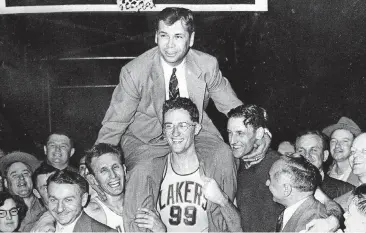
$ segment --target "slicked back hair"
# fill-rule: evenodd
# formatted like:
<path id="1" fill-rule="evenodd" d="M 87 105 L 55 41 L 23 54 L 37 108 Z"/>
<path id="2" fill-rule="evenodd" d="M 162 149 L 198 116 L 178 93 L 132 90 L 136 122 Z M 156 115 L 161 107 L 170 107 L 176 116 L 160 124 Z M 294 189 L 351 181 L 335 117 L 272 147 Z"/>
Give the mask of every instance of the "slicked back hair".
<path id="1" fill-rule="evenodd" d="M 49 140 L 52 135 L 61 135 L 65 136 L 69 139 L 71 148 L 74 148 L 74 143 L 72 138 L 67 132 L 61 131 L 55 131 L 48 135 L 46 142 L 45 143 L 46 146 L 48 144 Z"/>
<path id="2" fill-rule="evenodd" d="M 32 175 L 33 187 L 33 188 L 38 190 L 39 192 L 37 185 L 37 179 L 39 175 L 45 175 L 53 173 L 59 170 L 50 165 L 46 163 L 42 163 L 34 172 Z"/>
<path id="3" fill-rule="evenodd" d="M 323 153 L 326 150 L 330 151 L 329 150 L 329 140 L 327 136 L 323 133 L 317 130 L 307 130 L 300 132 L 296 138 L 295 144 L 295 148 L 298 141 L 302 136 L 309 135 L 313 135 L 318 136 L 321 140 L 323 149 Z"/>
<path id="4" fill-rule="evenodd" d="M 253 104 L 248 104 L 250 105 L 241 105 L 237 107 L 230 110 L 228 114 L 229 119 L 230 118 L 238 118 L 243 117 L 244 119 L 243 124 L 246 126 L 251 125 L 255 130 L 259 128 L 260 127 L 267 128 L 268 120 L 268 116 L 265 109 Z"/>
<path id="5" fill-rule="evenodd" d="M 89 193 L 89 185 L 88 183 L 82 176 L 75 172 L 67 170 L 60 170 L 62 171 L 58 171 L 50 176 L 47 181 L 47 185 L 48 187 L 50 183 L 53 182 L 57 184 L 71 184 L 78 185 L 81 191 L 81 195 L 85 193 Z"/>
<path id="6" fill-rule="evenodd" d="M 361 184 L 360 186 L 356 187 L 352 194 L 354 195 L 353 200 L 355 205 L 359 211 L 360 212 L 366 217 L 366 184 Z"/>
<path id="7" fill-rule="evenodd" d="M 191 35 L 195 30 L 194 20 L 193 13 L 191 10 L 185 8 L 173 7 L 168 7 L 159 12 L 155 21 L 155 30 L 158 31 L 159 29 L 159 22 L 162 21 L 167 25 L 169 26 L 173 25 L 177 21 L 181 20 L 189 33 Z"/>
<path id="8" fill-rule="evenodd" d="M 287 175 L 290 179 L 292 187 L 293 187 L 303 192 L 311 192 L 309 191 L 315 192 L 316 188 L 320 184 L 321 176 L 318 169 L 308 161 L 302 157 L 297 158 L 293 158 L 284 156 L 279 159 L 284 161 L 285 163 L 274 175 L 275 179 L 278 179 L 281 174 Z"/>
<path id="9" fill-rule="evenodd" d="M 103 155 L 106 154 L 114 154 L 118 157 L 121 162 L 121 165 L 125 164 L 124 163 L 124 157 L 122 152 L 119 147 L 104 143 L 100 143 L 95 145 L 90 149 L 85 152 L 85 163 L 88 170 L 92 175 L 95 175 L 95 172 L 93 170 L 91 165 L 94 158 L 98 158 Z"/>
<path id="10" fill-rule="evenodd" d="M 199 121 L 199 112 L 196 105 L 190 99 L 186 98 L 178 97 L 178 98 L 166 100 L 163 106 L 163 113 L 164 123 L 165 121 L 165 114 L 170 110 L 183 109 L 187 111 L 188 111 L 189 114 L 192 121 L 198 123 Z"/>

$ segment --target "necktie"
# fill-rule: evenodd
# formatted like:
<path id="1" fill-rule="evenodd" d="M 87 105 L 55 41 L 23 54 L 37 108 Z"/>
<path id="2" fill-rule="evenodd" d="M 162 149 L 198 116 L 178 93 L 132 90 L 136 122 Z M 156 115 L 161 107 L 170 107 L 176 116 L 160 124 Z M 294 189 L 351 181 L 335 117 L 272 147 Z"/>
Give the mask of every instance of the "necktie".
<path id="1" fill-rule="evenodd" d="M 283 220 L 284 210 L 279 216 L 277 220 L 276 227 L 276 232 L 281 232 L 283 223 Z"/>
<path id="2" fill-rule="evenodd" d="M 173 68 L 173 71 L 170 79 L 169 86 L 169 99 L 174 99 L 180 96 L 179 93 L 178 82 L 175 72 L 176 74 L 176 68 Z"/>

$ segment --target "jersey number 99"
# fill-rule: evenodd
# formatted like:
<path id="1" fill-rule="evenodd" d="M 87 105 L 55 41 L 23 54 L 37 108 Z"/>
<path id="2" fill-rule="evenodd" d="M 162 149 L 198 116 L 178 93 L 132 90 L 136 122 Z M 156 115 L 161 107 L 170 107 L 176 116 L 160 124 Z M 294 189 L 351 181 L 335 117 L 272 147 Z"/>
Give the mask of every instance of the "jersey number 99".
<path id="1" fill-rule="evenodd" d="M 188 206 L 184 208 L 184 216 L 183 221 L 185 225 L 192 226 L 196 224 L 196 215 L 197 211 L 196 207 L 192 206 Z M 179 206 L 172 206 L 170 210 L 170 216 L 169 223 L 172 225 L 178 225 L 181 223 L 182 217 L 182 208 Z"/>

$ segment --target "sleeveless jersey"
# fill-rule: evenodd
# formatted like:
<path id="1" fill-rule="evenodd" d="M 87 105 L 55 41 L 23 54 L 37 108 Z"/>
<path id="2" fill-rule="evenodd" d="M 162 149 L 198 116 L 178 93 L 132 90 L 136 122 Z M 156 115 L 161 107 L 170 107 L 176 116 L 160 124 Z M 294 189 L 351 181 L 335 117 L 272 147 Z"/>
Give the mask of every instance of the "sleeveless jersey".
<path id="1" fill-rule="evenodd" d="M 105 205 L 99 198 L 95 198 L 95 199 L 102 208 L 106 216 L 106 220 L 107 220 L 105 225 L 117 230 L 119 232 L 124 232 L 123 220 L 122 216 L 119 215 L 114 212 Z"/>
<path id="2" fill-rule="evenodd" d="M 164 178 L 159 191 L 159 197 L 157 205 L 157 209 L 159 212 L 162 220 L 167 228 L 167 232 L 197 232 L 208 231 L 208 219 L 206 210 L 207 208 L 207 201 L 202 192 L 203 181 L 200 177 L 199 171 L 198 169 L 194 172 L 190 174 L 184 175 L 177 174 L 173 169 L 171 163 L 171 154 L 169 154 Z"/>

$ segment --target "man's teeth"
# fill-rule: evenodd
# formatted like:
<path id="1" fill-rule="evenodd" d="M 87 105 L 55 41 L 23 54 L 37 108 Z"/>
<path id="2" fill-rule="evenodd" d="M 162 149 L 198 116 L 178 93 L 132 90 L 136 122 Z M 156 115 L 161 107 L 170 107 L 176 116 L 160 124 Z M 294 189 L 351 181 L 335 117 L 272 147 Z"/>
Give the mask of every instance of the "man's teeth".
<path id="1" fill-rule="evenodd" d="M 118 181 L 114 181 L 116 182 L 109 182 L 109 186 L 114 187 L 118 187 L 120 184 L 120 182 Z"/>

